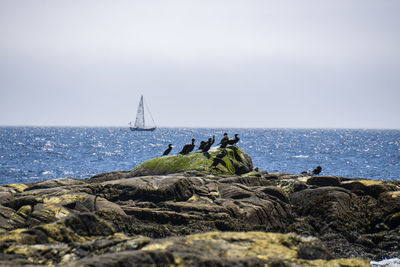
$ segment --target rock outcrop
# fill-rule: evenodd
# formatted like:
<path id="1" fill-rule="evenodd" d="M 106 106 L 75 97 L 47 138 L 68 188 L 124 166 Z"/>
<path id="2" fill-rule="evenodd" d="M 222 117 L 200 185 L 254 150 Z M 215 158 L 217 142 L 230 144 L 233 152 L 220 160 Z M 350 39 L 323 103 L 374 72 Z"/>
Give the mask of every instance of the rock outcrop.
<path id="1" fill-rule="evenodd" d="M 211 174 L 228 174 L 230 175 L 235 174 L 240 175 L 252 171 L 253 167 L 251 158 L 242 150 L 236 146 L 230 146 L 223 148 L 212 147 L 206 154 L 200 151 L 190 153 L 186 155 L 182 155 L 180 154 L 167 156 L 151 159 L 137 166 L 132 172 L 132 176 L 157 175 L 162 175 L 187 171 L 196 171 Z M 212 167 L 217 155 L 224 150 L 228 153 L 222 158 L 221 162 Z"/>
<path id="2" fill-rule="evenodd" d="M 25 265 L 115 266 L 144 265 L 207 265 L 228 266 L 232 265 L 261 266 L 369 266 L 369 260 L 400 257 L 400 183 L 395 181 L 377 181 L 324 176 L 305 176 L 251 171 L 251 161 L 237 148 L 229 148 L 231 155 L 226 157 L 226 166 L 220 165 L 216 170 L 208 169 L 216 152 L 210 152 L 210 158 L 196 152 L 185 156 L 189 158 L 203 157 L 207 163 L 189 163 L 191 167 L 181 163 L 180 155 L 158 158 L 138 166 L 135 170 L 104 174 L 81 180 L 66 178 L 28 184 L 0 185 L 0 266 Z M 168 160 L 181 166 L 178 173 L 171 173 L 175 168 L 168 169 Z M 233 170 L 242 169 L 241 164 L 247 168 L 245 174 L 239 175 Z M 231 156 L 238 162 L 232 164 Z"/>

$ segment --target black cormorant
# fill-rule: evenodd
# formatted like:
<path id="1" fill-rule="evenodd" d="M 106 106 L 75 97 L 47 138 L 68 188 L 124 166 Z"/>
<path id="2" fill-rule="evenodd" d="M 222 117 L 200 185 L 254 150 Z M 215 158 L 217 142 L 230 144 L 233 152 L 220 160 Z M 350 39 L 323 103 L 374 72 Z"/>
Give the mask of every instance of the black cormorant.
<path id="1" fill-rule="evenodd" d="M 231 139 L 228 140 L 228 144 L 231 145 L 233 145 L 237 143 L 240 139 L 238 136 L 240 134 L 235 134 L 235 136 L 234 134 L 235 138 Z"/>
<path id="2" fill-rule="evenodd" d="M 203 147 L 202 146 L 202 151 L 203 153 L 207 153 L 210 148 L 211 148 L 212 144 L 214 144 L 215 140 L 215 136 L 213 134 L 213 137 L 208 139 L 207 143 L 206 141 L 205 143 Z"/>
<path id="3" fill-rule="evenodd" d="M 193 137 L 192 142 L 191 144 L 186 144 L 183 148 L 181 152 L 178 154 L 183 154 L 183 155 L 187 154 L 193 150 L 195 146 L 194 141 L 195 143 L 195 139 Z"/>
<path id="4" fill-rule="evenodd" d="M 224 137 L 221 139 L 220 144 L 220 148 L 225 148 L 227 146 L 229 139 L 229 138 L 227 133 L 224 133 Z"/>
<path id="5" fill-rule="evenodd" d="M 226 166 L 225 162 L 221 159 L 227 155 L 227 151 L 224 149 L 221 153 L 217 154 L 215 158 L 214 157 L 213 162 L 211 166 L 211 167 L 216 168 L 216 166 L 219 164 L 223 164 L 221 165 Z"/>
<path id="6" fill-rule="evenodd" d="M 201 140 L 200 145 L 198 149 L 202 150 L 207 142 L 203 141 L 202 142 Z"/>
<path id="7" fill-rule="evenodd" d="M 317 175 L 322 171 L 322 167 L 320 166 L 318 166 L 312 171 L 313 175 Z"/>
<path id="8" fill-rule="evenodd" d="M 168 155 L 172 149 L 172 144 L 169 144 L 167 149 L 163 152 L 163 155 Z"/>

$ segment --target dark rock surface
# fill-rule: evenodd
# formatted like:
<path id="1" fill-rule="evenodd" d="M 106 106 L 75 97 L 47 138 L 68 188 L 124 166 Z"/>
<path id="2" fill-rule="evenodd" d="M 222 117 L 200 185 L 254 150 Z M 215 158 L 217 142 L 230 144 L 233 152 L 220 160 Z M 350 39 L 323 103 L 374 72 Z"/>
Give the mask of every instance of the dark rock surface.
<path id="1" fill-rule="evenodd" d="M 36 183 L 0 186 L 0 266 L 37 265 L 106 266 L 165 265 L 210 265 L 226 266 L 234 265 L 276 266 L 307 265 L 316 260 L 328 266 L 368 266 L 368 261 L 354 258 L 377 259 L 400 257 L 400 182 L 334 177 L 315 177 L 285 174 L 270 174 L 253 172 L 242 175 L 216 175 L 192 171 L 172 174 L 134 177 L 132 172 L 115 172 L 96 176 L 87 180 L 58 179 Z"/>

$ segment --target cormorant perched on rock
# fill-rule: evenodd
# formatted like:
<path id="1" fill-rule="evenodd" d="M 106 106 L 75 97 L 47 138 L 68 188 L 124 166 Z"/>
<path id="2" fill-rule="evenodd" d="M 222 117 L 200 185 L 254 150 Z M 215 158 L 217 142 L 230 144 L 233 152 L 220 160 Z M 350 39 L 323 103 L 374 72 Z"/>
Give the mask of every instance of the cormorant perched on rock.
<path id="1" fill-rule="evenodd" d="M 229 138 L 227 133 L 224 133 L 224 137 L 221 139 L 220 144 L 220 148 L 225 148 L 227 146 L 229 139 Z"/>
<path id="2" fill-rule="evenodd" d="M 183 154 L 183 155 L 187 154 L 193 150 L 195 146 L 194 141 L 195 143 L 195 139 L 193 137 L 192 142 L 191 144 L 186 144 L 183 148 L 181 152 L 178 154 Z"/>
<path id="3" fill-rule="evenodd" d="M 313 175 L 317 175 L 322 171 L 322 167 L 320 166 L 318 166 L 312 171 Z"/>
<path id="4" fill-rule="evenodd" d="M 202 150 L 207 142 L 203 141 L 202 142 L 201 140 L 200 145 L 198 149 Z"/>
<path id="5" fill-rule="evenodd" d="M 228 140 L 228 144 L 230 145 L 234 145 L 241 139 L 237 136 L 240 134 L 235 134 L 235 136 L 234 134 L 235 138 L 231 139 Z"/>
<path id="6" fill-rule="evenodd" d="M 168 155 L 172 149 L 172 144 L 169 144 L 167 149 L 163 152 L 163 155 Z"/>
<path id="7" fill-rule="evenodd" d="M 215 140 L 215 136 L 213 134 L 213 137 L 208 139 L 207 143 L 206 141 L 202 149 L 203 154 L 204 153 L 208 153 L 208 151 L 211 147 L 213 143 L 214 145 Z"/>
<path id="8" fill-rule="evenodd" d="M 225 162 L 221 159 L 227 155 L 227 152 L 224 148 L 221 153 L 217 154 L 215 158 L 214 157 L 213 162 L 211 166 L 209 167 L 215 168 L 219 164 L 223 164 L 221 165 L 226 166 Z"/>
<path id="9" fill-rule="evenodd" d="M 222 151 L 222 152 L 216 155 L 216 158 L 220 158 L 221 159 L 227 155 L 227 151 L 225 149 L 223 150 Z"/>

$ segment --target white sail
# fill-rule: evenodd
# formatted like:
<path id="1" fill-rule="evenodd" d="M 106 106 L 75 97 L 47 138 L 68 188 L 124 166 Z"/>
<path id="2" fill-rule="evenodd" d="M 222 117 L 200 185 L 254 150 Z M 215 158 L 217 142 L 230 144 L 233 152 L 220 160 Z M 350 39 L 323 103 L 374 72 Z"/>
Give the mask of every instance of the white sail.
<path id="1" fill-rule="evenodd" d="M 153 122 L 154 126 L 148 127 L 146 127 L 145 122 L 144 102 L 143 96 L 141 96 L 137 112 L 136 119 L 134 124 L 133 126 L 131 121 L 131 123 L 129 123 L 131 131 L 152 131 L 156 129 L 156 127 L 153 119 L 149 110 L 148 111 L 150 115 Z"/>
<path id="2" fill-rule="evenodd" d="M 144 110 L 143 101 L 143 97 L 142 95 L 138 107 L 137 114 L 134 126 L 136 128 L 145 128 L 145 123 Z"/>

